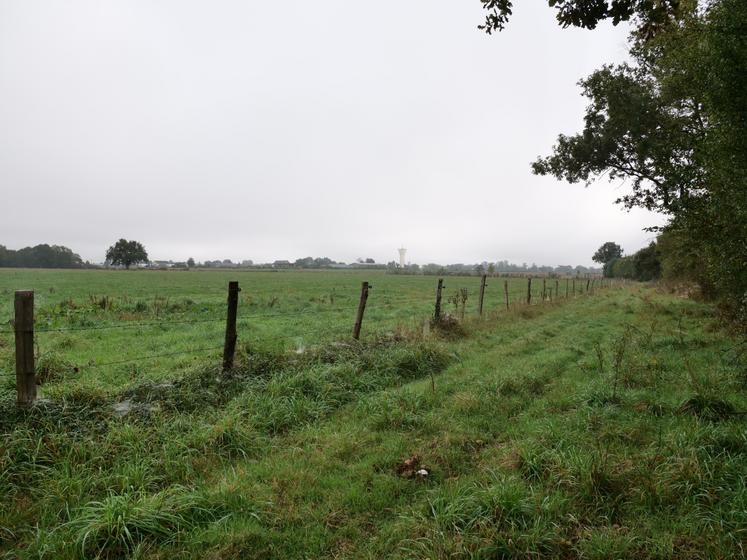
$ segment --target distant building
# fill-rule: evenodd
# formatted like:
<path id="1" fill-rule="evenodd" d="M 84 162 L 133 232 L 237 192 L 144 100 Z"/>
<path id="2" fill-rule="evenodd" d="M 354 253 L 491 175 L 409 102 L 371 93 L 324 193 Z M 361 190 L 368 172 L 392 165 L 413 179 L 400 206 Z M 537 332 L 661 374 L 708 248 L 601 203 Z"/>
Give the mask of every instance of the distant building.
<path id="1" fill-rule="evenodd" d="M 399 257 L 399 267 L 404 268 L 406 264 L 406 253 L 407 249 L 405 248 L 400 248 L 398 249 Z"/>
<path id="2" fill-rule="evenodd" d="M 175 264 L 171 261 L 159 260 L 155 260 L 148 263 L 148 267 L 155 268 L 172 268 Z"/>

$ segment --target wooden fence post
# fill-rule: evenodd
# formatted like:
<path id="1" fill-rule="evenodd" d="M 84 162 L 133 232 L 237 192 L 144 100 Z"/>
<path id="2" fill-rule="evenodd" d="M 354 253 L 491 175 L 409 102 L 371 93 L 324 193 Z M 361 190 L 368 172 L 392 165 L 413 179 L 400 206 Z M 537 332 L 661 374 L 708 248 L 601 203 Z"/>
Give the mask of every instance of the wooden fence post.
<path id="1" fill-rule="evenodd" d="M 359 304 L 357 312 L 356 319 L 353 330 L 353 338 L 357 340 L 359 339 L 366 304 L 368 296 L 369 288 L 369 282 L 362 282 L 362 286 Z"/>
<path id="2" fill-rule="evenodd" d="M 570 279 L 566 278 L 565 297 L 567 300 L 569 296 L 569 280 Z"/>
<path id="3" fill-rule="evenodd" d="M 586 294 L 588 295 L 590 287 L 590 283 L 591 281 L 590 277 L 587 277 L 586 290 Z"/>
<path id="4" fill-rule="evenodd" d="M 18 407 L 26 407 L 32 405 L 36 399 L 36 385 L 34 355 L 34 291 L 16 291 L 14 304 L 15 318 L 14 322 L 15 340 L 17 401 Z"/>
<path id="5" fill-rule="evenodd" d="M 557 300 L 559 297 L 559 281 L 557 278 L 555 281 L 555 299 Z"/>
<path id="6" fill-rule="evenodd" d="M 223 362 L 223 372 L 230 370 L 233 366 L 235 352 L 237 339 L 237 327 L 236 329 L 238 299 L 240 290 L 238 281 L 230 281 L 228 289 L 226 330 L 225 335 Z"/>
<path id="7" fill-rule="evenodd" d="M 443 284 L 443 279 L 438 279 L 434 315 L 434 319 L 437 324 L 441 318 L 441 303 Z"/>
<path id="8" fill-rule="evenodd" d="M 504 280 L 504 284 L 505 300 L 507 312 L 509 309 L 509 296 L 508 279 Z"/>
<path id="9" fill-rule="evenodd" d="M 531 305 L 531 295 L 532 297 L 531 286 L 532 279 L 530 276 L 528 279 L 527 298 L 527 305 Z"/>
<path id="10" fill-rule="evenodd" d="M 481 317 L 483 314 L 483 310 L 484 298 L 486 283 L 487 276 L 482 274 L 479 295 L 478 312 Z"/>

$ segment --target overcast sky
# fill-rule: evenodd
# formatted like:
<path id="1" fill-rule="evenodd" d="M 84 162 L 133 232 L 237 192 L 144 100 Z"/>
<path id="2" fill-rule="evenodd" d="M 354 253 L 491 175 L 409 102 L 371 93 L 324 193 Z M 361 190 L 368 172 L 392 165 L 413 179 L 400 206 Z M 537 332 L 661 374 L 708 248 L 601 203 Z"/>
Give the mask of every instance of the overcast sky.
<path id="1" fill-rule="evenodd" d="M 479 0 L 298 0 L 284 1 L 176 0 L 0 1 L 0 243 L 14 249 L 43 242 L 67 245 L 86 259 L 101 261 L 107 247 L 120 236 L 142 241 L 153 259 L 293 259 L 309 255 L 349 261 L 362 256 L 384 261 L 397 259 L 396 248 L 404 244 L 411 262 L 468 262 L 504 260 L 543 264 L 591 264 L 590 256 L 603 241 L 615 240 L 632 253 L 653 237 L 641 229 L 661 220 L 643 211 L 626 212 L 612 202 L 627 187 L 603 181 L 587 189 L 530 174 L 530 161 L 549 152 L 557 134 L 579 131 L 585 103 L 576 82 L 602 64 L 625 59 L 626 29 L 603 26 L 594 31 L 559 28 L 544 0 L 520 0 L 507 31 L 490 37 L 475 29 L 483 17 Z"/>

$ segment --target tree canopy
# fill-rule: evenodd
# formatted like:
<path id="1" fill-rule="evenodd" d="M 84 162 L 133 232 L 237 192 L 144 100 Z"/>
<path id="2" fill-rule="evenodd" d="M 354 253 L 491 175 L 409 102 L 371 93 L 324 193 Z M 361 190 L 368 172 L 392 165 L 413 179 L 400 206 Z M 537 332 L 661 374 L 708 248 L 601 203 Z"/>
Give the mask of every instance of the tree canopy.
<path id="1" fill-rule="evenodd" d="M 571 26 L 589 29 L 593 29 L 602 21 L 611 20 L 614 25 L 636 18 L 642 31 L 649 37 L 679 13 L 681 0 L 547 0 L 549 6 L 556 9 L 556 18 L 563 27 Z M 480 0 L 483 8 L 487 11 L 485 22 L 478 27 L 489 34 L 503 30 L 509 20 L 513 10 L 513 0 Z"/>
<path id="2" fill-rule="evenodd" d="M 619 258 L 624 254 L 621 246 L 613 242 L 606 242 L 596 251 L 592 258 L 593 261 L 601 264 L 605 264 L 617 258 Z"/>
<path id="3" fill-rule="evenodd" d="M 8 249 L 4 246 L 0 245 L 0 267 L 39 268 L 81 268 L 84 264 L 80 256 L 76 254 L 69 248 L 62 246 L 43 244 L 32 247 L 28 247 L 17 250 L 12 250 Z"/>
<path id="4" fill-rule="evenodd" d="M 144 246 L 140 243 L 133 240 L 129 241 L 122 238 L 109 248 L 106 253 L 106 259 L 108 263 L 117 266 L 125 266 L 126 269 L 129 269 L 131 265 L 135 264 L 148 262 L 148 256 Z"/>
<path id="5" fill-rule="evenodd" d="M 582 131 L 572 136 L 560 135 L 551 155 L 538 159 L 532 166 L 535 173 L 588 184 L 602 177 L 620 181 L 629 188 L 617 201 L 626 207 L 642 207 L 662 213 L 670 219 L 663 229 L 667 239 L 659 248 L 663 265 L 663 272 L 697 280 L 706 293 L 718 299 L 724 311 L 747 329 L 747 118 L 747 3 L 743 0 L 715 0 L 705 3 L 684 0 L 677 2 L 628 1 L 639 23 L 631 37 L 631 63 L 601 68 L 579 83 L 588 102 Z M 568 15 L 567 24 L 590 28 L 595 19 L 610 17 L 615 1 L 550 0 L 550 4 Z M 651 6 L 660 6 L 668 15 L 657 22 L 655 33 L 644 30 Z M 589 5 L 588 21 L 574 19 L 574 9 Z M 651 269 L 644 260 L 640 266 Z M 500 12 L 501 2 L 494 7 Z"/>

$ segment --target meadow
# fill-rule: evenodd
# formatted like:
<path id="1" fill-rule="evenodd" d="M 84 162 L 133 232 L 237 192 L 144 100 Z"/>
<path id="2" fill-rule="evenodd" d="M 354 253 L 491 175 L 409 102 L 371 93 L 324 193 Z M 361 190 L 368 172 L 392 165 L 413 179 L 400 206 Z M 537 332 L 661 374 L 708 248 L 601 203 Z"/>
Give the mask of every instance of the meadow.
<path id="1" fill-rule="evenodd" d="M 724 332 L 712 307 L 638 283 L 615 286 L 587 295 L 529 306 L 501 307 L 502 279 L 489 282 L 485 318 L 475 317 L 477 278 L 446 278 L 446 297 L 462 286 L 471 290 L 464 319 L 446 329 L 422 329 L 432 307 L 436 279 L 351 273 L 133 273 L 13 271 L 0 273 L 0 292 L 34 285 L 41 323 L 53 327 L 95 326 L 221 316 L 228 279 L 238 279 L 242 286 L 239 336 L 242 347 L 235 369 L 221 374 L 218 353 L 180 361 L 154 360 L 102 376 L 103 369 L 60 374 L 39 387 L 46 400 L 27 412 L 15 409 L 11 388 L 4 384 L 0 401 L 0 552 L 3 558 L 213 558 L 744 558 L 747 521 L 746 362 L 743 343 Z M 176 326 L 40 334 L 39 357 L 52 350 L 64 361 L 124 359 L 131 353 L 193 348 L 192 344 L 222 343 L 222 325 L 187 324 L 184 334 Z M 362 279 L 374 283 L 360 343 L 349 338 Z M 45 335 L 70 337 L 74 343 L 54 346 Z M 516 279 L 511 290 L 519 299 L 527 281 Z M 97 307 L 96 299 L 105 296 L 117 303 Z M 277 310 L 299 313 L 278 319 Z M 262 321 L 247 315 L 273 313 Z"/>
<path id="2" fill-rule="evenodd" d="M 13 291 L 34 288 L 38 372 L 42 382 L 40 393 L 58 397 L 73 391 L 108 393 L 121 390 L 134 382 L 167 380 L 198 364 L 217 363 L 220 359 L 225 328 L 227 287 L 229 280 L 238 280 L 241 288 L 238 310 L 239 351 L 244 353 L 256 349 L 304 349 L 327 341 L 350 338 L 363 280 L 372 283 L 362 332 L 364 337 L 422 327 L 433 313 L 436 277 L 388 275 L 381 271 L 274 272 L 270 271 L 70 271 L 5 269 L 0 271 L 0 363 L 0 378 L 14 384 L 12 342 Z M 480 278 L 449 277 L 443 293 L 443 311 L 466 316 L 476 315 Z M 485 297 L 485 311 L 503 310 L 505 306 L 503 278 L 489 281 Z M 509 298 L 514 303 L 526 300 L 526 279 L 509 279 Z M 464 309 L 447 301 L 463 289 L 468 290 Z M 542 281 L 534 281 L 533 300 L 541 301 Z"/>

